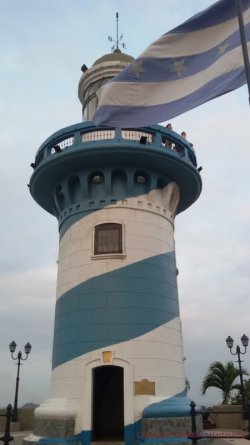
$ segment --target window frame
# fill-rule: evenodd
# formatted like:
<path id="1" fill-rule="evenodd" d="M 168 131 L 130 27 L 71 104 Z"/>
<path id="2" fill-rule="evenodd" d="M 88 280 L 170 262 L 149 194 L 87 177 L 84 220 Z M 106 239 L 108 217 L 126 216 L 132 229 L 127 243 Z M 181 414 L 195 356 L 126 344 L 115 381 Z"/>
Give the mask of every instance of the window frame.
<path id="1" fill-rule="evenodd" d="M 97 224 L 93 227 L 93 252 L 92 257 L 93 259 L 104 258 L 123 258 L 125 257 L 124 248 L 124 224 L 120 222 L 105 222 Z M 119 228 L 119 232 L 118 234 L 119 238 L 118 243 L 119 241 L 119 251 L 108 252 L 100 252 L 97 245 L 98 241 L 98 233 L 100 233 L 102 229 L 106 229 L 106 231 L 109 225 L 109 230 L 116 229 L 114 228 Z"/>

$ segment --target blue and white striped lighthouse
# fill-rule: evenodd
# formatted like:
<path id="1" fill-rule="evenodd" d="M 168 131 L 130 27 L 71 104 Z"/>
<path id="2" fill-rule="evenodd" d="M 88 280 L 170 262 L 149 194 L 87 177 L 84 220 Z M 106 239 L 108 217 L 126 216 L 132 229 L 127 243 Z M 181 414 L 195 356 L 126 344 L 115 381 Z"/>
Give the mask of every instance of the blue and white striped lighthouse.
<path id="1" fill-rule="evenodd" d="M 96 441 L 117 441 L 128 444 L 136 443 L 144 435 L 145 441 L 154 418 L 159 422 L 163 419 L 167 429 L 168 419 L 182 419 L 189 415 L 189 402 L 185 394 L 184 356 L 177 286 L 177 271 L 175 258 L 174 221 L 176 215 L 190 206 L 201 194 L 201 182 L 193 151 L 187 142 L 176 133 L 158 125 L 134 129 L 98 128 L 90 121 L 96 108 L 96 93 L 99 87 L 130 62 L 133 58 L 117 51 L 98 59 L 92 67 L 84 72 L 79 84 L 79 97 L 83 106 L 83 115 L 89 120 L 60 130 L 45 141 L 38 150 L 30 183 L 30 192 L 38 204 L 58 219 L 60 236 L 53 350 L 53 366 L 50 398 L 36 410 L 34 434 L 30 440 L 48 442 L 53 438 L 53 443 L 80 442 L 86 445 Z M 174 150 L 164 144 L 166 139 L 178 149 Z"/>

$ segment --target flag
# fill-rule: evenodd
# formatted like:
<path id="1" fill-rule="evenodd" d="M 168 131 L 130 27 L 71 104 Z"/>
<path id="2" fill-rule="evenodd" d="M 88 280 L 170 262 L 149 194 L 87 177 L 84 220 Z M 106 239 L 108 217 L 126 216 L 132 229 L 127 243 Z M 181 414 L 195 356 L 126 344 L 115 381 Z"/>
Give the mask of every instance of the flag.
<path id="1" fill-rule="evenodd" d="M 246 82 L 236 4 L 236 0 L 220 0 L 205 10 L 197 14 L 171 31 L 165 34 L 149 46 L 139 57 L 99 90 L 98 95 L 98 107 L 93 119 L 96 125 L 112 127 L 133 127 L 144 126 L 169 120 L 208 101 L 238 88 Z M 250 0 L 241 0 L 246 39 L 250 48 Z"/>

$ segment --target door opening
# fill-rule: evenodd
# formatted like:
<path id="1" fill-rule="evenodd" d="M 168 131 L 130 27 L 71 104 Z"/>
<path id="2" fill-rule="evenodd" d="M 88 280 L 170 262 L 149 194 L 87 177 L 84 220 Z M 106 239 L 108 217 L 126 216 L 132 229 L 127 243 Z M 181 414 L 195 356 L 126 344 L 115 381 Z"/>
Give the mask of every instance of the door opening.
<path id="1" fill-rule="evenodd" d="M 107 440 L 111 439 L 118 440 L 123 440 L 124 434 L 124 372 L 123 367 L 107 365 L 105 366 L 101 366 L 93 369 L 93 409 L 92 413 L 93 425 L 93 440 Z"/>

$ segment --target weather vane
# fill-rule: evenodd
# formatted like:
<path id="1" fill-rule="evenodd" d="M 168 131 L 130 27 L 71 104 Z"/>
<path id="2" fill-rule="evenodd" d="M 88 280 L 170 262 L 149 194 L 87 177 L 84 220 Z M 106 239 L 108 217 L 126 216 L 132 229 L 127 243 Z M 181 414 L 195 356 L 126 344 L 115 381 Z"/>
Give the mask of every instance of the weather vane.
<path id="1" fill-rule="evenodd" d="M 121 34 L 118 38 L 118 28 L 119 14 L 120 13 L 116 12 L 116 39 L 114 39 L 110 36 L 108 36 L 108 40 L 111 42 L 114 42 L 114 44 L 111 49 L 111 50 L 116 51 L 120 51 L 119 49 L 119 45 L 123 46 L 122 47 L 122 48 L 126 48 L 126 47 L 125 43 L 122 42 L 123 38 L 123 34 Z"/>

